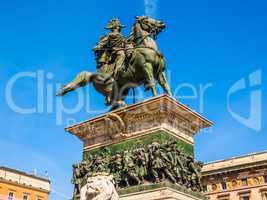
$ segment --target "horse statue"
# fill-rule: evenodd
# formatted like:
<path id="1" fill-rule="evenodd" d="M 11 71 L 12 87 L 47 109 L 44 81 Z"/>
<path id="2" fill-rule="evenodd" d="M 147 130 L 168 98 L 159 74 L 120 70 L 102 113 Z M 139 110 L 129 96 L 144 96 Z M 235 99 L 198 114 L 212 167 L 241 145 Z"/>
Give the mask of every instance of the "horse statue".
<path id="1" fill-rule="evenodd" d="M 126 105 L 124 101 L 128 94 L 130 88 L 134 88 L 143 84 L 146 90 L 151 89 L 153 97 L 157 95 L 156 88 L 156 82 L 158 82 L 166 93 L 170 95 L 171 93 L 165 74 L 165 64 L 163 55 L 159 51 L 155 40 L 157 36 L 165 27 L 165 23 L 147 16 L 137 16 L 134 23 L 129 37 L 127 41 L 130 45 L 126 46 L 127 57 L 124 68 L 118 72 L 115 78 L 109 79 L 106 77 L 112 76 L 112 73 L 102 73 L 110 70 L 105 70 L 111 67 L 107 65 L 103 67 L 95 73 L 85 71 L 78 74 L 74 80 L 61 88 L 57 95 L 62 96 L 71 91 L 79 87 L 82 87 L 92 82 L 96 90 L 105 96 L 105 101 L 106 105 L 112 105 L 112 109 L 116 109 L 118 107 Z"/>

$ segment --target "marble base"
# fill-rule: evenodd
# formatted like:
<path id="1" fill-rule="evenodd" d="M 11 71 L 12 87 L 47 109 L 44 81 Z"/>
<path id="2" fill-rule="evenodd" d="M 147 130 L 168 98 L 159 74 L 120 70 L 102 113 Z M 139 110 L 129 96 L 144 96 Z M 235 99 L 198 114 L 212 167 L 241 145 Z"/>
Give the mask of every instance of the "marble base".
<path id="1" fill-rule="evenodd" d="M 196 197 L 192 195 L 187 194 L 171 188 L 165 187 L 167 188 L 161 188 L 153 190 L 144 191 L 135 193 L 128 194 L 120 196 L 120 200 L 202 200 L 206 198 L 204 198 Z"/>

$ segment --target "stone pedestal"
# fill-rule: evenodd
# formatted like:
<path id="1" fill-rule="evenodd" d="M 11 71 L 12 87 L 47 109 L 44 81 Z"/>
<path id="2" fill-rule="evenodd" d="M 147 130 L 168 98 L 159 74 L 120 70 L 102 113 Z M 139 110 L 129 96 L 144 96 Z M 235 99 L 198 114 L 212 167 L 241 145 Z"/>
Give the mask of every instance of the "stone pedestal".
<path id="1" fill-rule="evenodd" d="M 181 188 L 179 188 L 167 183 L 163 183 L 158 185 L 158 188 L 153 189 L 149 189 L 149 188 L 138 191 L 132 192 L 134 191 L 127 193 L 126 190 L 122 192 L 121 193 L 120 200 L 196 200 L 205 199 L 202 194 L 198 193 L 189 192 Z M 131 188 L 132 191 L 135 188 Z M 138 190 L 138 187 L 135 189 Z"/>
<path id="2" fill-rule="evenodd" d="M 194 186 L 197 181 L 198 173 L 194 168 L 194 142 L 193 137 L 200 129 L 209 127 L 213 124 L 208 120 L 198 114 L 168 95 L 162 95 L 157 97 L 151 98 L 143 102 L 128 106 L 102 115 L 94 118 L 66 128 L 67 131 L 76 136 L 83 141 L 84 146 L 83 151 L 83 161 L 92 164 L 88 168 L 100 171 L 108 171 L 108 173 L 113 174 L 117 183 L 117 190 L 122 200 L 153 199 L 175 199 L 179 200 L 196 199 L 204 199 L 202 193 Z M 176 175 L 175 171 L 182 173 L 186 176 L 190 174 L 190 180 L 186 177 L 179 181 L 181 175 Z M 185 172 L 180 169 L 182 165 L 190 171 Z M 180 165 L 176 164 L 178 159 L 184 162 Z M 138 165 L 139 161 L 143 161 L 143 164 Z"/>

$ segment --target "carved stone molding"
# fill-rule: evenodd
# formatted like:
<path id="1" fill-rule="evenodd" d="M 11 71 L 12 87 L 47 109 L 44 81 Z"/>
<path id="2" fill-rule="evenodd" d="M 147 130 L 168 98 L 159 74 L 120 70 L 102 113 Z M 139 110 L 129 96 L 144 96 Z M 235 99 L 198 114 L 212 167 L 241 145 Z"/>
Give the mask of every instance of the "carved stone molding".
<path id="1" fill-rule="evenodd" d="M 174 136 L 187 142 L 193 145 L 193 135 L 197 133 L 202 128 L 206 128 L 211 126 L 213 123 L 198 114 L 168 95 L 160 95 L 162 96 L 155 97 L 143 102 L 132 105 L 116 110 L 72 126 L 66 128 L 67 131 L 75 135 L 84 142 L 84 149 L 90 149 L 107 145 L 119 141 L 147 134 L 150 134 L 155 131 L 163 130 Z"/>

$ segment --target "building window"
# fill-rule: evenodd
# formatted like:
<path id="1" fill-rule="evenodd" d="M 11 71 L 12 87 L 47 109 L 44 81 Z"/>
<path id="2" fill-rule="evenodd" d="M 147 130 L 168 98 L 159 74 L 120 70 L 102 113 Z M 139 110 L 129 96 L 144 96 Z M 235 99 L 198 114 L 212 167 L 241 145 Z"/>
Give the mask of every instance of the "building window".
<path id="1" fill-rule="evenodd" d="M 242 182 L 242 186 L 248 186 L 248 182 L 247 179 L 243 179 L 241 180 Z"/>
<path id="2" fill-rule="evenodd" d="M 230 194 L 221 194 L 223 195 L 218 195 L 217 198 L 219 200 L 230 200 Z"/>
<path id="3" fill-rule="evenodd" d="M 226 190 L 227 188 L 226 182 L 221 182 L 221 184 L 222 190 Z"/>
<path id="4" fill-rule="evenodd" d="M 13 192 L 9 192 L 8 196 L 8 200 L 14 200 L 14 193 Z"/>
<path id="5" fill-rule="evenodd" d="M 27 194 L 24 194 L 23 196 L 23 200 L 28 200 L 29 198 Z"/>
<path id="6" fill-rule="evenodd" d="M 240 198 L 238 199 L 243 200 L 250 200 L 250 195 L 251 191 L 247 190 L 249 191 L 243 191 L 238 193 L 238 194 Z"/>

